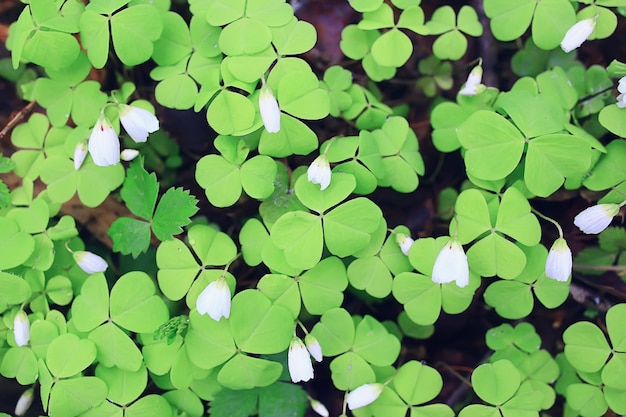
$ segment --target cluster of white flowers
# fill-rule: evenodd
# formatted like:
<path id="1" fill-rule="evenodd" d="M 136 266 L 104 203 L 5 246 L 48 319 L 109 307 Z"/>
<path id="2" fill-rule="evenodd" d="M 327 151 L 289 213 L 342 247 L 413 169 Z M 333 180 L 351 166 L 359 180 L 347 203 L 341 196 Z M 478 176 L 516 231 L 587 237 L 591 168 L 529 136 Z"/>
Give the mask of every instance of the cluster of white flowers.
<path id="1" fill-rule="evenodd" d="M 590 36 L 594 30 L 596 25 L 597 15 L 595 17 L 584 19 L 576 23 L 567 31 L 560 45 L 564 52 L 568 53 L 582 45 Z"/>
<path id="2" fill-rule="evenodd" d="M 102 111 L 96 123 L 89 138 L 88 146 L 88 150 L 95 164 L 99 166 L 106 166 L 118 164 L 120 160 L 120 144 L 119 139 L 113 127 Z M 121 123 L 131 138 L 136 142 L 145 142 L 149 134 L 159 130 L 159 121 L 153 114 L 146 110 L 141 108 L 124 104 L 118 104 Z M 76 147 L 75 154 L 75 168 L 78 169 L 84 159 L 84 155 L 81 161 L 82 148 Z M 137 155 L 136 151 L 129 150 L 123 156 L 123 160 L 131 160 Z M 77 157 L 80 162 L 77 162 Z"/>
<path id="3" fill-rule="evenodd" d="M 224 276 L 220 276 L 217 280 L 210 282 L 198 297 L 196 301 L 196 308 L 199 314 L 208 314 L 213 320 L 218 321 L 224 316 L 227 320 L 230 316 L 231 302 L 231 292 Z"/>
<path id="4" fill-rule="evenodd" d="M 304 344 L 299 337 L 295 336 L 291 341 L 288 353 L 288 367 L 291 378 L 294 383 L 301 381 L 306 382 L 314 377 L 314 373 L 312 363 L 310 357 L 312 356 L 317 362 L 321 362 L 323 358 L 321 346 L 315 337 L 307 333 Z"/>

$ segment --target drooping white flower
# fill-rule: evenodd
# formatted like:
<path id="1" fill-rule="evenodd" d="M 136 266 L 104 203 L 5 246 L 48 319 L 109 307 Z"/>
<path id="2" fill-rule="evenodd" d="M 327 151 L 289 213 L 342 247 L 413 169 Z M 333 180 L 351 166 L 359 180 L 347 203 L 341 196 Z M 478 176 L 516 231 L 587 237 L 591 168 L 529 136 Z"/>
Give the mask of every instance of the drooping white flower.
<path id="1" fill-rule="evenodd" d="M 592 17 L 577 22 L 567 31 L 560 45 L 564 52 L 568 53 L 582 45 L 589 37 L 595 28 L 596 22 L 596 17 Z"/>
<path id="2" fill-rule="evenodd" d="M 100 272 L 104 272 L 108 267 L 107 262 L 101 257 L 93 253 L 86 251 L 76 251 L 72 253 L 72 254 L 75 261 L 82 270 L 88 274 L 92 274 Z"/>
<path id="3" fill-rule="evenodd" d="M 553 244 L 548 254 L 545 267 L 545 272 L 547 277 L 561 282 L 566 282 L 571 274 L 572 270 L 572 253 L 564 238 L 558 238 Z"/>
<path id="4" fill-rule="evenodd" d="M 75 170 L 79 170 L 83 163 L 88 153 L 88 149 L 86 141 L 80 141 L 76 146 L 74 150 L 73 161 Z"/>
<path id="5" fill-rule="evenodd" d="M 120 120 L 124 128 L 132 139 L 136 142 L 145 142 L 149 134 L 159 130 L 159 121 L 153 114 L 146 110 L 141 108 L 124 104 L 119 104 L 120 110 Z"/>
<path id="6" fill-rule="evenodd" d="M 468 76 L 467 80 L 462 89 L 457 93 L 461 95 L 472 96 L 482 92 L 487 88 L 482 84 L 481 85 L 483 71 L 482 66 L 478 65 L 479 66 L 474 67 Z"/>
<path id="7" fill-rule="evenodd" d="M 329 412 L 327 408 L 320 401 L 310 398 L 309 399 L 310 403 L 313 410 L 319 415 L 323 417 L 329 417 Z"/>
<path id="8" fill-rule="evenodd" d="M 260 90 L 259 99 L 259 107 L 262 120 L 268 133 L 276 133 L 280 131 L 280 119 L 281 115 L 279 106 L 277 101 L 270 88 L 264 84 Z"/>
<path id="9" fill-rule="evenodd" d="M 307 171 L 307 175 L 308 181 L 314 184 L 319 184 L 321 190 L 325 190 L 330 184 L 331 180 L 331 171 L 328 159 L 325 154 L 321 154 L 312 162 Z"/>
<path id="10" fill-rule="evenodd" d="M 23 392 L 18 401 L 16 405 L 14 413 L 16 417 L 24 416 L 30 407 L 33 401 L 34 395 L 33 389 L 30 388 Z"/>
<path id="11" fill-rule="evenodd" d="M 120 160 L 120 145 L 118 137 L 113 127 L 105 116 L 101 114 L 96 123 L 89 138 L 88 149 L 95 164 L 99 166 L 108 166 L 117 164 Z"/>
<path id="12" fill-rule="evenodd" d="M 19 310 L 14 317 L 13 325 L 13 329 L 14 337 L 17 346 L 23 346 L 27 345 L 30 339 L 30 323 L 27 315 L 23 310 Z"/>
<path id="13" fill-rule="evenodd" d="M 349 409 L 352 410 L 359 408 L 364 407 L 374 402 L 381 394 L 383 389 L 383 385 L 379 383 L 368 383 L 360 386 L 354 390 L 349 393 L 347 397 L 347 404 Z"/>
<path id="14" fill-rule="evenodd" d="M 288 367 L 292 382 L 296 383 L 300 381 L 306 382 L 314 377 L 313 368 L 308 350 L 300 338 L 294 337 L 291 342 L 288 353 Z"/>
<path id="15" fill-rule="evenodd" d="M 223 317 L 228 319 L 230 315 L 231 301 L 231 292 L 225 278 L 222 276 L 216 280 L 211 282 L 207 286 L 198 297 L 196 303 L 196 309 L 201 314 L 208 314 L 213 320 L 218 321 Z"/>
<path id="16" fill-rule="evenodd" d="M 618 204 L 597 204 L 584 210 L 574 217 L 574 223 L 581 231 L 587 234 L 597 234 L 601 232 L 609 226 L 614 216 L 618 214 L 620 207 Z"/>
<path id="17" fill-rule="evenodd" d="M 460 242 L 455 238 L 451 238 L 449 242 L 442 248 L 437 257 L 433 266 L 432 279 L 435 283 L 448 283 L 454 281 L 460 288 L 467 286 L 469 282 L 469 269 L 467 257 Z"/>
<path id="18" fill-rule="evenodd" d="M 410 248 L 411 248 L 414 242 L 414 240 L 410 237 L 402 233 L 397 233 L 396 236 L 396 241 L 398 244 L 403 254 L 407 256 L 409 255 Z"/>
<path id="19" fill-rule="evenodd" d="M 308 350 L 310 354 L 317 362 L 321 362 L 323 359 L 322 349 L 317 338 L 310 334 L 305 335 L 305 343 Z"/>
<path id="20" fill-rule="evenodd" d="M 617 97 L 617 103 L 616 103 L 619 108 L 625 108 L 626 106 L 626 76 L 623 77 L 619 79 L 617 90 L 618 89 L 619 94 Z"/>
<path id="21" fill-rule="evenodd" d="M 129 162 L 133 160 L 139 155 L 139 151 L 135 149 L 125 149 L 121 152 L 120 156 L 122 160 Z"/>

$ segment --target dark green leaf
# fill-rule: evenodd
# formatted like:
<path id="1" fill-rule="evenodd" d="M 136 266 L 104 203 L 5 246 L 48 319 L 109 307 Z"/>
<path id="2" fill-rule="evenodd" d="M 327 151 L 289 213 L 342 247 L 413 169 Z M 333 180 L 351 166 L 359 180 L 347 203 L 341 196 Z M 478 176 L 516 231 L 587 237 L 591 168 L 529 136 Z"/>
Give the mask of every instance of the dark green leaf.
<path id="1" fill-rule="evenodd" d="M 172 239 L 172 236 L 182 232 L 182 227 L 192 222 L 189 217 L 193 216 L 198 210 L 197 203 L 197 199 L 186 190 L 172 187 L 163 195 L 155 212 L 152 225 L 154 233 L 161 241 Z"/>
<path id="2" fill-rule="evenodd" d="M 113 222 L 109 229 L 108 233 L 113 241 L 113 250 L 121 253 L 125 255 L 131 254 L 135 259 L 141 253 L 148 250 L 150 243 L 150 224 L 143 221 L 126 217 L 120 217 Z"/>
<path id="3" fill-rule="evenodd" d="M 125 203 L 132 213 L 139 217 L 147 219 L 151 219 L 153 214 L 159 188 L 155 173 L 150 174 L 143 168 L 143 158 L 138 158 L 130 164 L 125 181 L 121 190 L 121 196 Z"/>
<path id="4" fill-rule="evenodd" d="M 259 393 L 257 389 L 245 390 L 237 390 L 223 389 L 217 393 L 214 400 L 210 404 L 210 415 L 213 417 L 247 417 L 257 414 L 257 401 Z"/>

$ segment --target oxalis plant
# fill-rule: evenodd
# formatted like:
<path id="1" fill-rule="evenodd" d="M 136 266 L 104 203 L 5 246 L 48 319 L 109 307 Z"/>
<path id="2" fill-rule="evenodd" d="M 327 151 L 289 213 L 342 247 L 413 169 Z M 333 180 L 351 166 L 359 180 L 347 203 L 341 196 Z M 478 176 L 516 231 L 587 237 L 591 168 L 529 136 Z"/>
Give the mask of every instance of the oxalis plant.
<path id="1" fill-rule="evenodd" d="M 626 66 L 618 57 L 618 22 L 626 13 L 626 0 L 491 0 L 464 2 L 353 0 L 331 2 L 346 21 L 332 20 L 337 37 L 320 43 L 336 54 L 325 58 L 316 43 L 326 27 L 320 2 L 272 0 L 26 0 L 15 5 L 0 71 L 19 105 L 5 121 L 0 150 L 0 370 L 3 395 L 0 415 L 171 417 L 323 416 L 392 417 L 590 417 L 626 415 L 626 233 L 619 222 L 626 200 Z"/>

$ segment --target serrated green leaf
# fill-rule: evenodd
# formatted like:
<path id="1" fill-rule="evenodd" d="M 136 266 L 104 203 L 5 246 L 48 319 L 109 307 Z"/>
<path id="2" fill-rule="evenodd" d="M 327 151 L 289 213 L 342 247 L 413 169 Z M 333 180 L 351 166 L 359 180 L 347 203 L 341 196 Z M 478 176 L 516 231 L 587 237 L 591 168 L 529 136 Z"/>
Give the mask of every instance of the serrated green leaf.
<path id="1" fill-rule="evenodd" d="M 156 209 L 152 223 L 152 227 L 155 235 L 162 241 L 172 239 L 174 235 L 182 233 L 182 228 L 191 222 L 190 217 L 194 215 L 198 210 L 197 204 L 198 200 L 185 189 L 172 187 L 162 196 Z"/>

